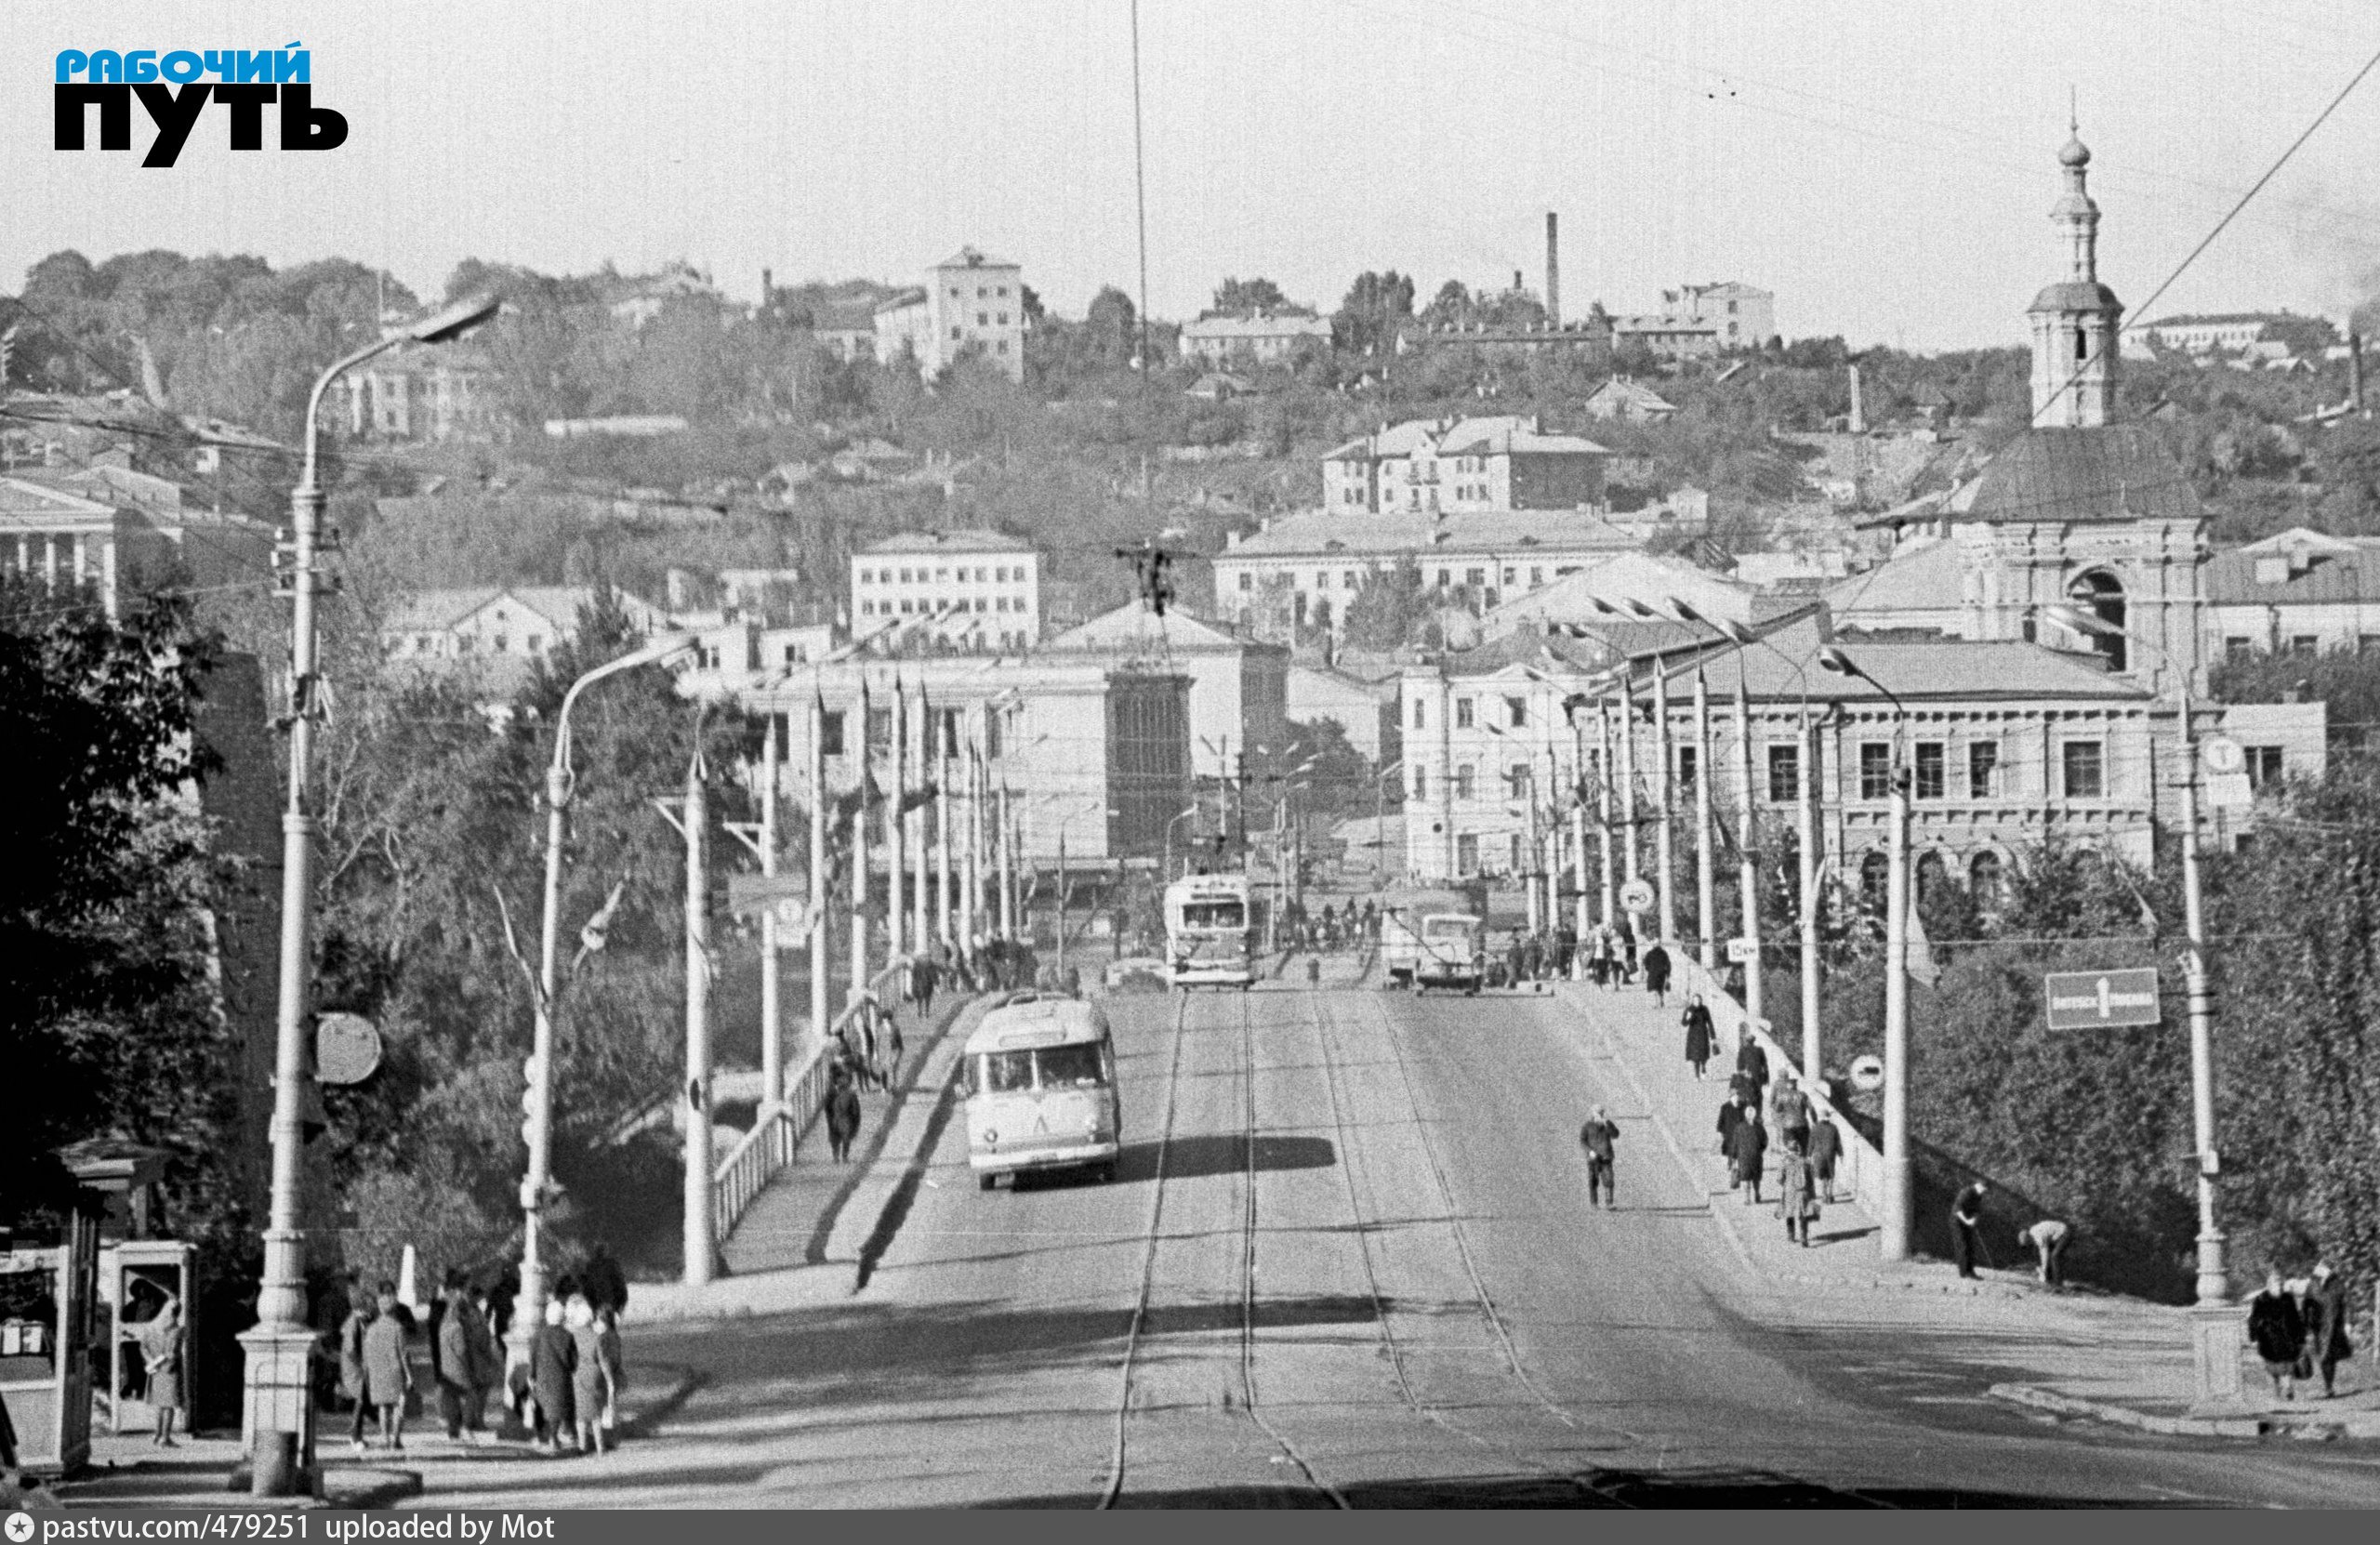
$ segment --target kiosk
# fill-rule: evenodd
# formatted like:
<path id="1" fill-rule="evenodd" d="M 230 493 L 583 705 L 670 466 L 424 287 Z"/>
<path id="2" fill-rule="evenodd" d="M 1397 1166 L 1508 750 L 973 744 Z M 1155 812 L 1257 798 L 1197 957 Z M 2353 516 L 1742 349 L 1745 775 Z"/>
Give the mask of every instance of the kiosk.
<path id="1" fill-rule="evenodd" d="M 178 1429 L 190 1433 L 194 1384 L 190 1350 L 199 1342 L 194 1317 L 194 1246 L 179 1241 L 127 1240 L 103 1248 L 99 1253 L 99 1288 L 107 1309 L 109 1354 L 104 1368 L 110 1429 L 116 1433 L 152 1430 L 157 1413 L 148 1399 L 148 1374 L 140 1340 L 168 1299 L 180 1304 L 184 1352 L 183 1377 L 179 1380 Z"/>
<path id="2" fill-rule="evenodd" d="M 80 1469 L 89 1460 L 93 1354 L 98 1282 L 98 1221 L 78 1211 L 70 1217 L 65 1244 L 50 1248 L 17 1248 L 0 1256 L 0 1399 L 5 1399 L 18 1437 L 20 1467 L 31 1474 L 56 1476 Z"/>

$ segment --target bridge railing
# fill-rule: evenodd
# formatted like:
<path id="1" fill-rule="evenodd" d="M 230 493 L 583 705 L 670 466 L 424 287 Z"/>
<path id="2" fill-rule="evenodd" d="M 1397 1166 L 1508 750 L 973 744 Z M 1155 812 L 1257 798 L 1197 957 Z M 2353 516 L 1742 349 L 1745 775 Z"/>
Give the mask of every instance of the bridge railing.
<path id="1" fill-rule="evenodd" d="M 798 1069 L 788 1078 L 781 1099 L 770 1099 L 765 1089 L 755 1124 L 714 1169 L 712 1184 L 715 1238 L 725 1239 L 733 1231 L 753 1201 L 789 1163 L 822 1112 L 830 1085 L 837 1035 L 850 1026 L 868 1000 L 863 997 L 849 1003 Z M 896 960 L 869 980 L 868 994 L 879 999 L 895 989 L 908 964 Z"/>

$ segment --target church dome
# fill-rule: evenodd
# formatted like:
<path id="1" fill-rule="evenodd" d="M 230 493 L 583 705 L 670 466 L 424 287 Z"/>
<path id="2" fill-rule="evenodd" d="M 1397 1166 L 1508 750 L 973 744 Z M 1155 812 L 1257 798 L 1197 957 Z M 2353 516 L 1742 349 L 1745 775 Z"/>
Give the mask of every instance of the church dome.
<path id="1" fill-rule="evenodd" d="M 2088 165 L 2092 154 L 2077 136 L 2072 136 L 2061 148 L 2058 153 L 2058 159 L 2061 165 L 2069 168 L 2080 168 Z"/>

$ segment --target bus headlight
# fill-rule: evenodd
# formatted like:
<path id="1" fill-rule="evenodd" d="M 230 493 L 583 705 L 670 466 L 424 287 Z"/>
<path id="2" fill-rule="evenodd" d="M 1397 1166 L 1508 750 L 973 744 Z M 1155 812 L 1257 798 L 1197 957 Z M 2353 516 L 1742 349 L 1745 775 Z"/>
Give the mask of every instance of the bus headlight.
<path id="1" fill-rule="evenodd" d="M 997 1145 L 998 1135 L 996 1129 L 985 1129 L 981 1135 L 981 1142 L 987 1145 Z"/>

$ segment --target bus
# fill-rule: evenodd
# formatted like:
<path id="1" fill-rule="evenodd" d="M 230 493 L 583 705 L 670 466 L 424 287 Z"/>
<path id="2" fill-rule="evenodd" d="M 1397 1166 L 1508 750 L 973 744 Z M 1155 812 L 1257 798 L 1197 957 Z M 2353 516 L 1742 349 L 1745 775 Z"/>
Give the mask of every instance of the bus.
<path id="1" fill-rule="evenodd" d="M 1253 918 L 1248 878 L 1242 873 L 1187 876 L 1170 884 L 1165 894 L 1165 923 L 1170 980 L 1173 986 L 1185 992 L 1194 985 L 1236 986 L 1245 991 L 1253 981 Z"/>
<path id="2" fill-rule="evenodd" d="M 1430 986 L 1476 995 L 1484 983 L 1486 966 L 1482 918 L 1460 893 L 1441 891 L 1393 894 L 1382 914 L 1380 957 L 1384 975 L 1391 987 L 1408 988 L 1418 995 Z"/>
<path id="3" fill-rule="evenodd" d="M 1001 1175 L 1013 1177 L 1028 1170 L 1080 1169 L 1104 1182 L 1113 1181 L 1120 1134 L 1116 1058 L 1108 1022 L 1096 1006 L 1078 999 L 1027 991 L 1012 994 L 985 1016 L 964 1048 L 963 1081 L 970 1164 L 983 1190 L 993 1190 Z"/>

